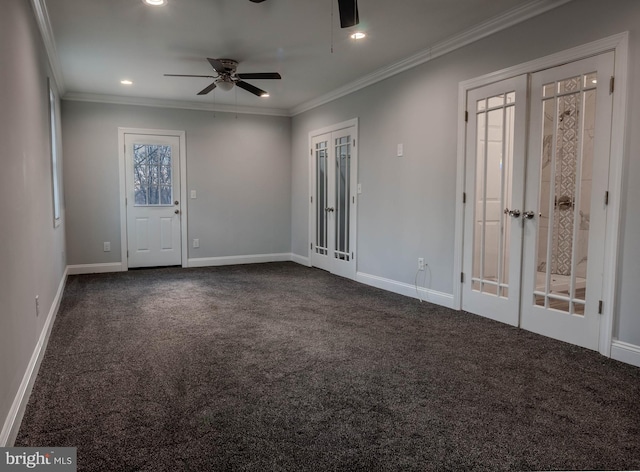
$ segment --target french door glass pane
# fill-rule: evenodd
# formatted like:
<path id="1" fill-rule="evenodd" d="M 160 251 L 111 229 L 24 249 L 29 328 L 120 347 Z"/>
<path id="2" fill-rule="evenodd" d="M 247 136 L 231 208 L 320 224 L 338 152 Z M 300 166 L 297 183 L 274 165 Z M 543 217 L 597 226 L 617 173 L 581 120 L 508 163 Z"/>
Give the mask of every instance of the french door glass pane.
<path id="1" fill-rule="evenodd" d="M 481 292 L 496 296 L 507 297 L 508 293 L 510 227 L 505 210 L 511 207 L 512 183 L 512 168 L 514 148 L 515 94 L 512 92 L 488 98 L 486 108 L 484 99 L 476 103 L 476 186 L 472 277 L 474 282 L 480 282 L 472 284 L 473 290 L 477 287 Z"/>
<path id="2" fill-rule="evenodd" d="M 317 254 L 327 255 L 327 210 L 328 206 L 327 202 L 328 194 L 327 152 L 328 154 L 327 141 L 316 143 L 315 149 L 316 163 L 316 219 L 316 233 L 315 250 Z"/>
<path id="3" fill-rule="evenodd" d="M 336 170 L 335 174 L 336 202 L 335 251 L 334 256 L 339 259 L 348 261 L 350 259 L 349 250 L 349 225 L 350 207 L 349 203 L 350 193 L 350 136 L 346 136 L 335 139 L 335 152 Z"/>
<path id="4" fill-rule="evenodd" d="M 577 315 L 583 316 L 586 297 L 586 273 L 589 237 L 589 220 L 591 200 L 591 187 L 594 152 L 593 139 L 595 134 L 596 74 L 591 73 L 562 80 L 543 86 L 543 125 L 540 194 L 539 204 L 540 214 L 537 239 L 537 279 L 534 304 Z"/>

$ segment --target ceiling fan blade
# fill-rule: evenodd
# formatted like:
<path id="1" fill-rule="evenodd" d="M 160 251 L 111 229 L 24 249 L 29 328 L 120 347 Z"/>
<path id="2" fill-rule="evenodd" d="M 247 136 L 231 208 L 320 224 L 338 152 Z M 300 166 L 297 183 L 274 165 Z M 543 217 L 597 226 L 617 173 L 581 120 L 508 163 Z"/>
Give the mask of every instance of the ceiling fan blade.
<path id="1" fill-rule="evenodd" d="M 260 3 L 266 0 L 250 0 L 251 2 L 256 3 Z"/>
<path id="2" fill-rule="evenodd" d="M 226 69 L 223 63 L 216 59 L 211 58 L 207 58 L 207 60 L 213 68 L 214 70 L 220 74 L 222 74 L 226 73 Z"/>
<path id="3" fill-rule="evenodd" d="M 180 74 L 164 74 L 164 76 L 169 77 L 196 77 L 211 78 L 215 78 L 214 76 L 204 75 L 200 75 Z"/>
<path id="4" fill-rule="evenodd" d="M 196 95 L 205 95 L 212 91 L 212 90 L 216 88 L 216 83 L 214 82 L 212 83 L 204 89 L 197 93 L 199 94 Z"/>
<path id="5" fill-rule="evenodd" d="M 266 95 L 268 95 L 267 92 L 261 89 L 241 80 L 235 82 L 236 85 L 241 88 L 255 95 L 260 97 Z"/>
<path id="6" fill-rule="evenodd" d="M 357 0 L 338 0 L 339 12 L 340 16 L 341 28 L 346 28 L 354 26 L 359 24 L 359 16 L 358 11 Z"/>
<path id="7" fill-rule="evenodd" d="M 240 73 L 235 75 L 241 79 L 280 79 L 282 78 L 280 74 L 276 72 L 269 73 Z"/>

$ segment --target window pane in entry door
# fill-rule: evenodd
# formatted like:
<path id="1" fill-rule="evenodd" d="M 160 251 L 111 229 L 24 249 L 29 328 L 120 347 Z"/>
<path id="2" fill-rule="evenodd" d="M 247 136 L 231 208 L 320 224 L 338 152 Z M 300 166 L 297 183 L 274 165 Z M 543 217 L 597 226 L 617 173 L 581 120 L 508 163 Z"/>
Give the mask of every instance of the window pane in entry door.
<path id="1" fill-rule="evenodd" d="M 316 253 L 323 255 L 327 255 L 327 207 L 328 184 L 327 161 L 327 142 L 323 141 L 316 144 L 315 154 L 316 158 L 316 240 L 315 249 Z"/>
<path id="2" fill-rule="evenodd" d="M 172 164 L 171 153 L 171 146 L 164 145 L 142 144 L 133 144 L 133 167 L 135 206 L 157 206 L 172 205 L 173 200 L 172 189 L 172 181 L 171 168 Z"/>

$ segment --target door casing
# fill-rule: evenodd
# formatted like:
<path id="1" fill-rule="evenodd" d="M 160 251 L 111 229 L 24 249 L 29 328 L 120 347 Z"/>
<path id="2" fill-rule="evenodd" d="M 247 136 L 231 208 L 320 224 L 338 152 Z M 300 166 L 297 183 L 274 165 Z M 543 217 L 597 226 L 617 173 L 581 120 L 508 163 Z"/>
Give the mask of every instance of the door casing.
<path id="1" fill-rule="evenodd" d="M 166 136 L 171 136 L 179 138 L 180 160 L 180 185 L 181 219 L 180 223 L 181 239 L 181 253 L 182 267 L 188 267 L 188 247 L 187 230 L 188 226 L 187 222 L 188 212 L 187 189 L 186 148 L 186 131 L 174 130 L 148 129 L 130 128 L 118 127 L 118 134 L 119 160 L 119 184 L 120 206 L 120 225 L 121 229 L 120 238 L 122 269 L 124 271 L 128 271 L 127 242 L 127 219 L 126 196 L 126 169 L 125 136 L 126 134 Z"/>
<path id="2" fill-rule="evenodd" d="M 600 325 L 599 352 L 610 358 L 613 334 L 621 207 L 623 170 L 628 88 L 628 31 L 593 42 L 466 81 L 460 83 L 458 89 L 458 111 L 456 201 L 454 256 L 453 306 L 460 310 L 462 305 L 462 284 L 461 280 L 463 255 L 465 171 L 466 145 L 466 130 L 465 113 L 467 109 L 466 99 L 468 91 L 498 81 L 524 74 L 530 74 L 602 53 L 611 51 L 615 52 L 615 64 L 614 68 L 615 88 L 613 99 L 613 107 L 609 172 L 609 204 L 606 234 L 603 298 L 604 302 Z"/>

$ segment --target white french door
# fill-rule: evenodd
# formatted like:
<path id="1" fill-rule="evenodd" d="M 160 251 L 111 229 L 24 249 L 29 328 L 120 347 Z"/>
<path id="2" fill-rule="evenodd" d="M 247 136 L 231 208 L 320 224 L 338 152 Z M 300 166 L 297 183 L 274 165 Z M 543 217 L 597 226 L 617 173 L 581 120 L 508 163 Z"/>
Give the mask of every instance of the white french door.
<path id="1" fill-rule="evenodd" d="M 125 164 L 128 268 L 181 265 L 182 261 L 181 248 L 180 163 L 180 142 L 177 136 L 125 134 Z"/>
<path id="2" fill-rule="evenodd" d="M 525 329 L 591 349 L 598 350 L 605 250 L 605 230 L 607 223 L 607 195 L 609 172 L 612 109 L 612 98 L 608 83 L 614 69 L 614 53 L 610 52 L 533 74 L 531 81 L 531 123 L 526 200 L 530 218 L 525 221 L 525 248 L 523 260 L 523 290 L 521 326 Z"/>
<path id="3" fill-rule="evenodd" d="M 312 240 L 311 247 L 311 265 L 338 275 L 354 279 L 356 274 L 355 251 L 355 235 L 356 205 L 355 190 L 357 186 L 357 165 L 355 153 L 355 126 L 315 136 L 311 140 L 311 166 L 312 184 L 310 201 L 312 218 L 311 231 Z"/>
<path id="4" fill-rule="evenodd" d="M 609 78 L 613 76 L 614 56 L 611 52 L 471 90 L 467 95 L 469 118 L 467 129 L 464 235 L 462 305 L 465 310 L 590 349 L 598 350 L 605 251 L 605 238 L 611 131 L 612 96 L 609 91 Z"/>
<path id="5" fill-rule="evenodd" d="M 520 261 L 522 246 L 522 226 L 518 217 L 525 196 L 523 191 L 526 119 L 527 76 L 523 75 L 470 91 L 468 95 L 469 119 L 468 124 L 466 178 L 465 186 L 468 204 L 466 208 L 464 236 L 466 243 L 462 270 L 471 277 L 463 286 L 463 309 L 499 321 L 517 326 L 520 297 Z"/>

